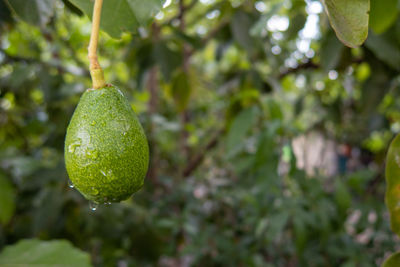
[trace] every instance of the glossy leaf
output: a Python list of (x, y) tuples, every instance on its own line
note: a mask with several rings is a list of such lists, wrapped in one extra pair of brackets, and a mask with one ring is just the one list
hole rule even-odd
[(390, 66), (397, 70), (400, 70), (400, 43), (390, 31), (382, 35), (377, 35), (371, 32), (366, 42), (366, 46), (380, 59)]
[(28, 240), (23, 240), (13, 245), (5, 247), (0, 256), (0, 266), (39, 266), (43, 267), (58, 266), (71, 266), (82, 267), (91, 266), (89, 254), (81, 251), (73, 247), (69, 242), (64, 240), (44, 241), (33, 239)]
[[(148, 0), (144, 1), (138, 0), (114, 0), (112, 1), (103, 1), (103, 4), (101, 20), (101, 28), (113, 37), (115, 38), (119, 38), (123, 31), (134, 31), (141, 25), (147, 24), (154, 15), (161, 9), (164, 0)], [(93, 1), (89, 0), (69, 0), (91, 18), (93, 9)]]
[(337, 37), (346, 45), (350, 47), (356, 47), (361, 45), (366, 39), (368, 35), (369, 5), (370, 5), (369, 0), (323, 0), (323, 3), (331, 24), (336, 33)]
[(32, 0), (28, 1), (24, 0), (5, 0), (18, 17), (27, 22), (39, 26), (44, 26), (48, 23), (50, 19), (54, 14), (55, 1), (51, 0)]
[(398, 12), (397, 4), (397, 0), (370, 0), (371, 2), (370, 21), (370, 25), (374, 32), (378, 34), (385, 32), (396, 20)]

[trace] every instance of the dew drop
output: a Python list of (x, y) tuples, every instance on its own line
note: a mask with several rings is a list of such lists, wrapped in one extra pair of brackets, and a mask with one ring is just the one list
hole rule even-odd
[(81, 140), (77, 140), (75, 141), (71, 144), (68, 146), (68, 150), (70, 153), (74, 153), (77, 147), (81, 146)]
[(98, 195), (99, 193), (99, 192), (96, 188), (92, 187), (91, 188), (92, 192), (90, 192), (94, 195)]
[(95, 120), (94, 122), (93, 120), (91, 123), (92, 126), (95, 126), (96, 124)]
[(68, 185), (70, 188), (74, 188), (75, 187), (71, 180), (68, 180)]
[(396, 154), (395, 157), (396, 164), (400, 167), (400, 158), (398, 154)]
[(98, 207), (98, 204), (94, 202), (90, 201), (89, 202), (89, 207), (92, 211), (96, 211)]
[(96, 150), (92, 150), (88, 149), (86, 152), (86, 156), (91, 159), (95, 159), (93, 160), (97, 159), (98, 156), (98, 152)]

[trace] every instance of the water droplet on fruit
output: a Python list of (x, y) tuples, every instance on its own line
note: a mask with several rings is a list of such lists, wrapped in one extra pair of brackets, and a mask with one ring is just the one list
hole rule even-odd
[(107, 178), (110, 180), (114, 180), (116, 178), (111, 169), (109, 169), (107, 173)]
[(92, 211), (96, 211), (98, 207), (98, 204), (94, 202), (90, 201), (89, 202), (89, 207)]
[(124, 137), (127, 133), (128, 132), (123, 132)]
[(111, 169), (110, 169), (106, 171), (102, 170), (100, 170), (101, 174), (106, 177), (106, 178), (110, 180), (114, 180), (116, 178)]
[(400, 166), (400, 158), (398, 154), (395, 155), (395, 160), (397, 165)]
[(99, 192), (96, 188), (92, 187), (91, 186), (91, 191), (93, 192), (90, 192), (94, 195), (98, 195), (99, 193)]
[(118, 93), (122, 96), (124, 97), (124, 96), (120, 89), (117, 89)]
[(98, 155), (98, 152), (97, 151), (92, 149), (88, 149), (86, 152), (86, 157), (91, 159), (95, 159), (93, 160), (97, 159)]
[(91, 123), (92, 126), (95, 126), (96, 124), (95, 120), (94, 122), (93, 120)]
[(74, 183), (73, 185), (72, 181), (68, 180), (68, 185), (70, 188), (74, 188)]
[(81, 144), (80, 140), (78, 141), (76, 141), (68, 146), (68, 150), (70, 153), (74, 153), (77, 147), (81, 146)]

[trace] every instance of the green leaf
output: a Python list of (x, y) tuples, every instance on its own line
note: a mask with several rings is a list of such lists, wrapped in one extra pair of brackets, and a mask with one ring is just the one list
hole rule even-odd
[(361, 45), (366, 39), (368, 35), (369, 5), (370, 5), (369, 0), (322, 0), (323, 3), (331, 24), (336, 33), (337, 37), (346, 45), (350, 47), (356, 47)]
[(397, 70), (400, 70), (400, 49), (398, 40), (396, 40), (395, 35), (390, 32), (380, 35), (379, 36), (371, 32), (366, 42), (366, 45), (376, 56), (378, 58), (390, 66)]
[(170, 81), (173, 74), (176, 69), (182, 65), (182, 54), (179, 50), (177, 51), (173, 50), (169, 48), (166, 42), (161, 41), (156, 43), (154, 47), (153, 54), (154, 59), (158, 64), (160, 67), (161, 72), (163, 75), (165, 80), (168, 82)]
[[(119, 38), (123, 31), (134, 31), (141, 25), (148, 23), (151, 18), (160, 10), (164, 1), (162, 0), (148, 0), (144, 1), (138, 0), (115, 0), (109, 1), (103, 1), (101, 21), (101, 28), (114, 38)], [(91, 18), (93, 10), (93, 1), (89, 0), (69, 0)]]
[(334, 198), (340, 212), (340, 214), (346, 214), (347, 210), (350, 208), (351, 202), (351, 195), (348, 189), (346, 184), (339, 178), (336, 178), (335, 183), (335, 194)]
[(51, 0), (32, 0), (28, 1), (24, 0), (5, 0), (9, 7), (14, 11), (17, 16), (28, 23), (33, 24), (39, 26), (45, 26), (49, 22), (50, 18), (54, 15), (54, 11), (55, 1)]
[(287, 223), (288, 223), (289, 215), (288, 213), (277, 213), (271, 217), (268, 224), (266, 236), (267, 240), (271, 242), (281, 235)]
[(172, 95), (175, 101), (177, 108), (179, 112), (183, 112), (186, 108), (188, 104), (190, 98), (191, 92), (191, 88), (188, 75), (182, 71), (180, 71), (173, 77), (172, 84)]
[(3, 224), (7, 224), (13, 215), (15, 211), (15, 190), (12, 184), (8, 181), (6, 177), (0, 173), (0, 223)]
[(321, 54), (320, 58), (321, 64), (323, 68), (325, 71), (329, 71), (335, 69), (338, 65), (345, 47), (343, 44), (338, 41), (333, 32), (334, 31), (329, 31), (329, 33), (327, 34), (322, 42), (321, 47)]
[(370, 21), (370, 25), (373, 31), (378, 34), (385, 32), (396, 20), (398, 12), (397, 5), (397, 0), (370, 0), (371, 2)]
[(244, 138), (249, 130), (254, 125), (256, 118), (256, 109), (253, 107), (242, 110), (239, 114), (234, 120), (229, 130), (227, 138), (227, 146), (228, 156), (232, 156), (238, 152), (243, 145)]
[(255, 42), (254, 38), (250, 35), (250, 30), (254, 23), (254, 21), (250, 14), (240, 10), (235, 13), (232, 18), (230, 25), (232, 33), (234, 38), (238, 43), (241, 46), (246, 49), (250, 53), (254, 51), (255, 47)]
[(301, 218), (297, 217), (294, 217), (293, 220), (294, 232), (296, 249), (297, 251), (297, 255), (302, 255), (305, 248), (307, 244), (308, 234), (306, 226), (304, 222)]
[(0, 256), (0, 266), (31, 266), (40, 267), (61, 266), (71, 266), (82, 267), (91, 266), (90, 262), (90, 258), (88, 254), (73, 247), (70, 242), (65, 240), (43, 241), (35, 239), (28, 240), (23, 240), (13, 245), (5, 247)]
[(397, 253), (392, 254), (389, 258), (385, 260), (381, 267), (396, 267), (400, 266), (400, 252), (395, 252)]

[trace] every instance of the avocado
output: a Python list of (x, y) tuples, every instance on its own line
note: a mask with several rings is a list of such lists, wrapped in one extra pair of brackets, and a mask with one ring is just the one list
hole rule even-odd
[(65, 142), (65, 163), (68, 175), (75, 188), (79, 191), (89, 200), (95, 203), (102, 203), (119, 202), (128, 198), (143, 186), (149, 163), (149, 147), (144, 131), (136, 115), (120, 90), (116, 86), (108, 85), (99, 89), (89, 89), (84, 92), (68, 126)]

